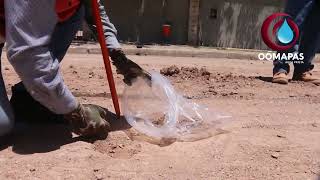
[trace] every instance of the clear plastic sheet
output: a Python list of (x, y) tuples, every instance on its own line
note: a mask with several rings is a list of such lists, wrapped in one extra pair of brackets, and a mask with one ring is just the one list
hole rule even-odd
[(131, 86), (127, 86), (124, 91), (122, 101), (122, 110), (129, 124), (140, 134), (142, 134), (152, 139), (171, 142), (178, 141), (194, 141), (210, 137), (223, 132), (221, 129), (226, 123), (230, 121), (230, 116), (225, 116), (204, 106), (192, 102), (186, 99), (181, 95), (177, 93), (169, 81), (163, 76), (156, 72), (152, 72), (152, 77), (151, 86), (145, 79), (137, 79)]

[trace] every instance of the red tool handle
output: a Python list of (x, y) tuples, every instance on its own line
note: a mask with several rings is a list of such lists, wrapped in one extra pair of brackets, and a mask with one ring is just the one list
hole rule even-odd
[(110, 62), (108, 50), (106, 44), (103, 28), (102, 22), (101, 20), (99, 8), (97, 0), (92, 0), (91, 3), (92, 1), (93, 14), (98, 34), (98, 38), (101, 48), (105, 67), (108, 81), (114, 106), (117, 116), (120, 117), (121, 114), (120, 111), (119, 101), (118, 98), (114, 80)]

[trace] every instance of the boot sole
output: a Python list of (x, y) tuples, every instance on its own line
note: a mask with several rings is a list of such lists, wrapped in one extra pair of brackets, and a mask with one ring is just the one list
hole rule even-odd
[(286, 79), (281, 78), (277, 79), (273, 79), (272, 82), (275, 83), (280, 84), (284, 84), (284, 85), (288, 84), (288, 80)]

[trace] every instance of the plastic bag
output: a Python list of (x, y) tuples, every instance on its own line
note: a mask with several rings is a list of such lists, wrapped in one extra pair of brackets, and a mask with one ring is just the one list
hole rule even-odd
[(146, 80), (139, 78), (131, 86), (127, 86), (124, 91), (122, 101), (122, 109), (127, 121), (136, 131), (154, 139), (174, 141), (193, 141), (210, 137), (219, 133), (218, 129), (225, 125), (230, 119), (230, 116), (223, 116), (219, 113), (208, 109), (208, 108), (189, 101), (175, 91), (174, 88), (166, 78), (158, 73), (153, 72), (151, 85)]

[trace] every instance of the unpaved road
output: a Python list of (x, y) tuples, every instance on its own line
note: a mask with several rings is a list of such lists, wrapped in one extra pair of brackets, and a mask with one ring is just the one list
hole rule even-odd
[[(111, 132), (106, 140), (89, 143), (77, 138), (73, 138), (64, 125), (22, 125), (6, 145), (0, 145), (0, 179), (129, 179), (273, 179), (295, 179), (299, 180), (314, 179), (320, 178), (320, 87), (306, 83), (292, 82), (287, 86), (270, 83), (271, 69), (272, 63), (268, 62), (224, 59), (181, 58), (144, 56), (130, 56), (148, 70), (156, 70), (173, 65), (180, 67), (206, 67), (211, 74), (210, 78), (206, 79), (186, 76), (182, 77), (170, 77), (176, 88), (187, 97), (233, 116), (234, 121), (224, 128), (230, 132), (197, 142), (177, 143), (164, 147), (138, 141), (131, 141), (123, 130)], [(99, 104), (113, 110), (109, 92), (105, 79), (102, 61), (100, 55), (68, 55), (63, 63), (63, 71), (66, 82), (74, 93), (82, 102)], [(5, 60), (2, 67), (8, 91), (11, 85), (18, 81), (12, 67)], [(120, 78), (116, 78), (119, 94), (124, 88)], [(314, 73), (320, 76), (320, 63)], [(128, 127), (120, 125), (115, 129), (125, 129)]]

